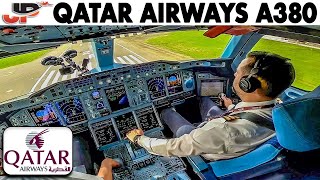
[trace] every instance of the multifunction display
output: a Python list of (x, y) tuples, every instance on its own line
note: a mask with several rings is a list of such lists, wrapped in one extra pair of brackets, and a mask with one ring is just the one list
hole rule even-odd
[(114, 118), (115, 122), (120, 134), (121, 138), (124, 138), (126, 135), (126, 133), (133, 129), (137, 129), (138, 127), (134, 118), (133, 114), (130, 112), (131, 113), (127, 113)]
[(107, 120), (95, 123), (91, 125), (93, 132), (94, 135), (96, 139), (98, 147), (100, 147), (114, 142), (118, 141), (118, 137), (117, 137), (115, 129), (110, 118)]
[(119, 85), (121, 86), (118, 86), (105, 90), (107, 98), (109, 102), (111, 110), (113, 111), (117, 111), (122, 109), (127, 108), (129, 107), (129, 103), (125, 88), (123, 85)]
[(149, 92), (152, 100), (154, 99), (158, 99), (159, 98), (164, 97), (166, 96), (166, 92), (165, 85), (164, 81), (162, 77), (154, 77), (156, 78), (149, 79), (147, 82)]
[(67, 99), (66, 99), (56, 103), (57, 107), (68, 124), (70, 124), (82, 121), (87, 120), (87, 117), (84, 111), (84, 109), (81, 102), (80, 102), (79, 98), (75, 97)]
[(166, 75), (166, 80), (169, 94), (172, 95), (170, 94), (175, 94), (183, 91), (181, 75), (178, 73), (174, 73)]
[(35, 122), (36, 126), (59, 126), (61, 125), (55, 112), (54, 111), (52, 104), (49, 103), (42, 106), (37, 106), (30, 109), (28, 111)]
[(136, 111), (137, 118), (141, 127), (143, 131), (147, 131), (155, 128), (160, 127), (160, 125), (157, 119), (156, 115), (152, 106), (150, 106)]

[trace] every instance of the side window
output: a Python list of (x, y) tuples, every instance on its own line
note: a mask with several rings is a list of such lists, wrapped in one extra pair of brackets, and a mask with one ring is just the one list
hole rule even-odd
[(285, 57), (290, 58), (292, 63), (294, 66), (296, 74), (296, 78), (293, 84), (293, 86), (306, 91), (311, 91), (320, 85), (319, 66), (320, 68), (320, 44), (312, 44), (300, 42), (293, 40), (278, 37), (268, 36), (264, 36), (255, 46), (252, 50), (255, 51), (265, 51), (275, 53)]

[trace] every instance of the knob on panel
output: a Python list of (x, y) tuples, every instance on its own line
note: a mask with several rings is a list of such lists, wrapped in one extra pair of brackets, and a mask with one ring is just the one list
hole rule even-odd
[(184, 83), (186, 88), (192, 88), (194, 85), (194, 80), (190, 78), (191, 79), (187, 79)]

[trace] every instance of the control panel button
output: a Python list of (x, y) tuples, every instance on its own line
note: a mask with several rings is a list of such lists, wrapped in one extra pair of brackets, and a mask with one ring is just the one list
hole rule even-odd
[(103, 109), (105, 107), (103, 101), (98, 101), (96, 105), (96, 108), (99, 109)]
[(91, 93), (92, 98), (95, 100), (100, 98), (101, 97), (99, 91), (95, 91)]
[(194, 82), (193, 79), (189, 79), (185, 81), (185, 87), (188, 88), (192, 88), (194, 86)]

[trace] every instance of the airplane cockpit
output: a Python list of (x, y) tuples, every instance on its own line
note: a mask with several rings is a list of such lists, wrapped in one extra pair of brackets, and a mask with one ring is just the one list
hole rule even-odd
[[(161, 119), (160, 114), (163, 109), (174, 106), (181, 115), (197, 122), (200, 117), (198, 103), (199, 97), (206, 96), (219, 104), (221, 93), (230, 97), (235, 104), (241, 101), (232, 90), (232, 84), (236, 67), (251, 49), (256, 42), (265, 34), (270, 34), (314, 42), (319, 42), (320, 38), (304, 32), (286, 31), (264, 27), (236, 29), (229, 27), (229, 33), (233, 35), (221, 58), (186, 61), (171, 61), (161, 60), (138, 64), (115, 64), (113, 55), (114, 47), (113, 37), (121, 34), (136, 33), (155, 33), (165, 31), (172, 31), (197, 28), (190, 27), (104, 26), (91, 27), (87, 26), (44, 26), (34, 27), (22, 26), (20, 27), (1, 27), (2, 33), (0, 38), (1, 48), (4, 56), (17, 53), (24, 53), (58, 46), (64, 43), (72, 43), (73, 41), (91, 39), (93, 51), (97, 61), (97, 67), (89, 71), (86, 67), (87, 62), (84, 58), (82, 66), (75, 64), (72, 60), (79, 53), (74, 50), (68, 50), (59, 57), (45, 57), (41, 63), (47, 66), (62, 66), (59, 70), (61, 74), (70, 74), (77, 70), (83, 72), (80, 76), (52, 84), (35, 92), (0, 103), (1, 136), (6, 128), (11, 127), (29, 126), (34, 127), (68, 127), (73, 132), (73, 171), (95, 175), (102, 160), (107, 157), (120, 161), (122, 166), (113, 170), (114, 179), (210, 179), (237, 178), (244, 179), (257, 177), (276, 172), (284, 166), (284, 156), (280, 155), (280, 145), (274, 149), (277, 153), (267, 159), (263, 159), (260, 163), (249, 166), (236, 162), (244, 160), (245, 164), (261, 155), (257, 154), (228, 161), (219, 161), (214, 166), (199, 156), (185, 158), (173, 157), (164, 157), (151, 154), (141, 147), (129, 142), (126, 138), (126, 133), (133, 129), (141, 128), (148, 137), (160, 138), (173, 137)], [(308, 93), (293, 88), (286, 90), (280, 98), (285, 102), (301, 97)], [(207, 31), (206, 36), (213, 37), (226, 32), (225, 29), (213, 28)], [(245, 172), (237, 177), (231, 175), (240, 172)], [(249, 170), (258, 167), (261, 172)], [(272, 151), (267, 148), (264, 153)], [(231, 165), (238, 163), (237, 167)]]

